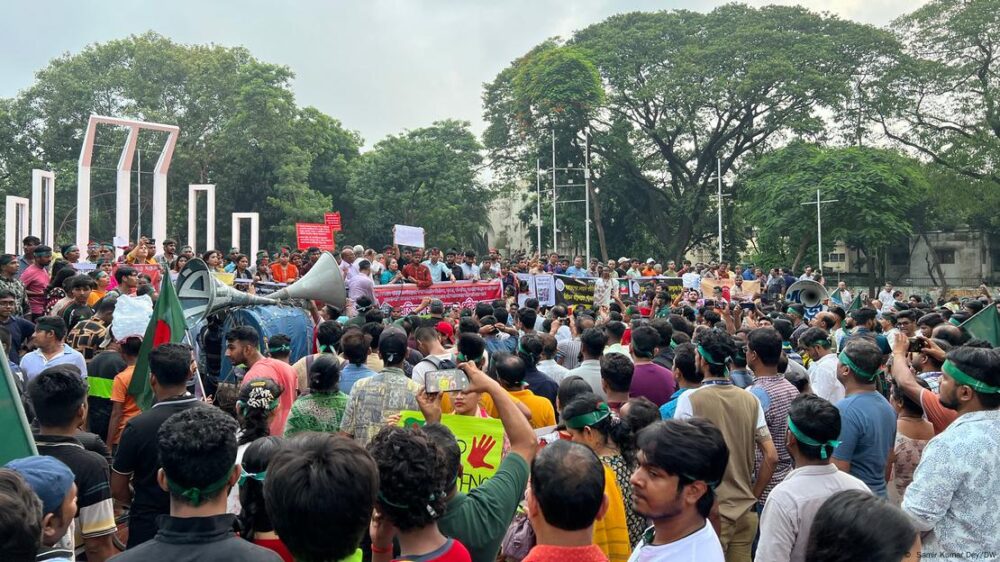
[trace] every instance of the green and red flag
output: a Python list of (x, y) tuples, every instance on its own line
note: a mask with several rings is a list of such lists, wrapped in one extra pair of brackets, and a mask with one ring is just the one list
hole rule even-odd
[(4, 437), (0, 441), (0, 466), (12, 460), (38, 454), (29, 424), (24, 411), (17, 383), (8, 363), (7, 352), (0, 343), (0, 425), (4, 430)]
[(178, 343), (184, 338), (186, 327), (183, 309), (168, 275), (162, 275), (160, 292), (142, 342), (133, 375), (127, 391), (135, 400), (140, 409), (144, 411), (152, 406), (154, 398), (150, 384), (149, 354), (151, 350), (163, 343)]
[(1000, 312), (995, 304), (990, 304), (982, 310), (961, 324), (959, 327), (964, 329), (974, 337), (988, 341), (994, 346), (1000, 346)]
[(862, 304), (861, 295), (855, 296), (851, 303), (847, 306), (846, 312), (849, 313), (852, 311), (860, 309)]

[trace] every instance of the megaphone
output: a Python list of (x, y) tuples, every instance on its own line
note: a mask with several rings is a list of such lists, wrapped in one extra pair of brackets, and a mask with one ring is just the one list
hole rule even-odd
[(175, 286), (178, 298), (184, 311), (185, 322), (188, 328), (194, 327), (199, 321), (220, 310), (228, 307), (262, 305), (276, 305), (281, 304), (273, 299), (251, 295), (234, 289), (221, 282), (211, 273), (203, 260), (195, 258), (188, 261), (179, 273)]
[(816, 307), (822, 304), (822, 302), (828, 298), (828, 293), (825, 287), (816, 281), (808, 280), (801, 280), (792, 284), (788, 289), (786, 293), (786, 300), (801, 304), (808, 308)]
[(308, 272), (298, 281), (269, 295), (271, 299), (280, 300), (297, 298), (302, 299), (323, 301), (344, 310), (347, 294), (345, 282), (338, 264), (332, 254), (324, 252)]

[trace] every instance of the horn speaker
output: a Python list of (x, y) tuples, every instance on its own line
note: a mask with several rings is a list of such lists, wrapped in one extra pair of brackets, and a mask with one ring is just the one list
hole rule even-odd
[(184, 312), (185, 322), (189, 328), (213, 313), (228, 307), (260, 305), (275, 305), (280, 304), (276, 300), (244, 293), (227, 286), (212, 275), (204, 261), (200, 259), (190, 259), (180, 272), (176, 284), (177, 295)]
[(346, 303), (347, 292), (345, 282), (338, 264), (332, 254), (324, 252), (319, 259), (300, 280), (280, 290), (270, 294), (269, 298), (277, 300), (292, 299), (297, 298), (302, 299), (323, 301), (343, 310)]
[(792, 284), (788, 289), (786, 293), (786, 300), (801, 304), (807, 307), (814, 307), (819, 306), (822, 302), (828, 298), (828, 293), (825, 287), (816, 281), (808, 280), (801, 280)]

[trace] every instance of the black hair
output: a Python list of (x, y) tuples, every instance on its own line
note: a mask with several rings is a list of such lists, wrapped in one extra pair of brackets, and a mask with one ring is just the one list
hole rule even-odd
[(933, 330), (933, 336), (947, 342), (953, 346), (959, 346), (963, 344), (966, 337), (962, 329), (947, 323), (940, 325)]
[(365, 312), (364, 315), (365, 323), (372, 323), (381, 324), (385, 321), (385, 316), (381, 308), (372, 308)]
[(122, 284), (124, 278), (133, 275), (137, 275), (137, 270), (129, 266), (121, 265), (114, 273), (114, 278), (117, 284)]
[[(902, 409), (919, 417), (924, 416), (924, 410), (920, 402), (912, 399), (905, 393), (900, 385), (894, 383), (891, 386), (891, 397), (896, 401), (900, 402)], [(915, 380), (917, 384), (923, 388), (930, 389), (929, 384), (922, 378), (916, 377)]]
[(312, 392), (337, 392), (341, 373), (340, 362), (338, 358), (329, 354), (323, 354), (316, 358), (310, 367), (308, 375), (309, 387)]
[(761, 361), (765, 366), (776, 366), (782, 352), (782, 337), (775, 329), (769, 328), (758, 328), (751, 331), (747, 336), (747, 346), (749, 350), (755, 352)]
[(338, 346), (344, 331), (343, 327), (339, 323), (334, 320), (328, 320), (318, 324), (316, 339), (321, 352), (333, 352), (338, 350)]
[(27, 392), (34, 407), (37, 420), (41, 426), (62, 428), (73, 422), (81, 406), (87, 398), (87, 388), (77, 368), (67, 363), (46, 368), (28, 382)]
[(83, 288), (96, 289), (96, 282), (93, 278), (86, 274), (76, 274), (67, 279), (65, 283), (66, 289), (71, 290), (78, 288)]
[(447, 477), (446, 481), (452, 484), (445, 489), (446, 494), (451, 492), (458, 484), (458, 479), (462, 464), (461, 463), (462, 452), (457, 439), (450, 429), (445, 425), (438, 423), (426, 424), (422, 429), (426, 436), (438, 446), (442, 453), (442, 461), (446, 470)]
[[(269, 355), (273, 358), (283, 358), (288, 357), (292, 354), (290, 348), (291, 342), (291, 338), (284, 334), (278, 334), (271, 336), (268, 340), (268, 348)], [(288, 346), (288, 349), (283, 349), (280, 351), (272, 351), (272, 349), (280, 349), (285, 347)]]
[[(267, 378), (258, 378), (246, 382), (240, 387), (237, 401), (240, 423), (243, 429), (239, 439), (239, 445), (249, 443), (259, 438), (270, 435), (270, 426), (268, 418), (284, 389), (276, 382)], [(266, 404), (261, 404), (261, 393), (268, 393), (263, 395), (270, 398)]]
[(480, 327), (479, 321), (470, 316), (462, 316), (459, 321), (457, 333), (462, 334), (467, 333), (478, 334)]
[(518, 318), (521, 324), (530, 329), (534, 329), (537, 319), (537, 313), (534, 309), (528, 308), (523, 308), (518, 311)]
[(435, 342), (439, 341), (439, 334), (434, 326), (423, 326), (418, 328), (417, 328), (414, 334), (414, 339), (419, 342)]
[(940, 324), (944, 323), (945, 321), (941, 314), (933, 312), (922, 315), (917, 321), (918, 326), (922, 326), (925, 325), (931, 328), (933, 328)]
[(662, 318), (656, 318), (649, 323), (649, 327), (655, 330), (659, 337), (659, 347), (664, 348), (670, 345), (674, 330), (673, 326), (668, 319)]
[(257, 330), (251, 326), (241, 325), (232, 328), (226, 335), (226, 342), (238, 342), (258, 347), (260, 342), (260, 336)]
[[(231, 418), (215, 408), (195, 407), (177, 413), (168, 418), (158, 430), (157, 443), (161, 465), (169, 481), (182, 489), (209, 487), (233, 471), (237, 452), (236, 424)], [(173, 500), (183, 503), (192, 503), (189, 499), (172, 490), (170, 495)], [(228, 487), (223, 486), (210, 497), (228, 493)]]
[(568, 375), (560, 382), (557, 394), (557, 400), (561, 408), (562, 408), (576, 397), (587, 392), (593, 392), (594, 390), (586, 380), (577, 375)]
[(474, 313), (475, 317), (481, 319), (484, 317), (492, 315), (493, 311), (493, 307), (488, 303), (484, 302), (480, 302), (475, 305)]
[[(636, 435), (644, 428), (661, 419), (661, 417), (658, 406), (646, 397), (637, 397), (628, 399), (625, 405), (629, 406), (627, 414), (622, 414), (622, 419), (627, 422), (632, 431)], [(622, 410), (626, 410), (623, 405)]]
[(532, 334), (520, 337), (518, 344), (518, 355), (525, 363), (525, 367), (528, 371), (534, 369), (537, 364), (541, 359), (543, 348), (543, 344), (541, 339), (538, 335)]
[(697, 384), (702, 382), (704, 378), (703, 373), (697, 369), (695, 360), (696, 354), (696, 347), (690, 343), (683, 343), (678, 345), (674, 349), (674, 357), (673, 370), (675, 374), (688, 381)]
[[(953, 349), (947, 353), (946, 358), (967, 375), (990, 386), (1000, 387), (1000, 351), (983, 347), (962, 346)], [(981, 393), (973, 389), (985, 409), (994, 410), (1000, 407), (1000, 394)], [(956, 385), (962, 384), (956, 381)]]
[(361, 326), (362, 332), (369, 337), (369, 351), (377, 351), (377, 343), (381, 334), (385, 327), (383, 324), (374, 322), (367, 322)]
[(912, 309), (907, 309), (900, 312), (896, 314), (897, 321), (900, 319), (908, 319), (912, 322), (916, 323), (919, 317), (918, 312)]
[(538, 311), (540, 303), (538, 299), (534, 298), (527, 298), (524, 303), (524, 307)]
[(777, 318), (772, 320), (772, 328), (779, 333), (783, 341), (790, 341), (791, 336), (794, 331), (794, 327), (790, 321), (785, 318)]
[(35, 331), (49, 331), (53, 332), (56, 338), (60, 340), (65, 338), (67, 331), (67, 327), (65, 322), (61, 317), (55, 316), (44, 316), (35, 320), (36, 327)]
[(816, 327), (810, 327), (801, 333), (797, 340), (800, 347), (805, 347), (818, 346), (827, 349), (832, 349), (832, 342), (829, 333), (824, 329)]
[(497, 377), (502, 384), (508, 387), (517, 387), (523, 383), (526, 370), (526, 366), (523, 359), (516, 355), (505, 353), (497, 353), (492, 356), (491, 364), (496, 370)]
[(624, 335), (626, 328), (625, 323), (618, 321), (610, 321), (605, 326), (605, 331), (609, 340), (613, 338), (620, 341)]
[[(607, 440), (617, 446), (629, 470), (634, 469), (636, 460), (636, 450), (635, 437), (628, 423), (615, 415), (610, 415), (588, 427), (599, 433)], [(582, 415), (594, 412), (597, 406), (606, 402), (592, 392), (580, 395), (576, 397), (563, 407), (561, 418), (567, 420)]]
[[(341, 560), (354, 552), (367, 532), (379, 485), (378, 470), (371, 456), (353, 439), (339, 435), (305, 432), (287, 440), (271, 460), (264, 486), (265, 504), (275, 531), (297, 560)], [(329, 529), (338, 529), (332, 534)]]
[(151, 374), (156, 376), (158, 382), (164, 386), (175, 386), (184, 385), (191, 373), (192, 351), (191, 347), (182, 343), (164, 343), (152, 349), (149, 353), (149, 366)]
[(344, 357), (352, 364), (358, 366), (365, 364), (368, 358), (372, 341), (371, 337), (358, 330), (347, 330), (339, 340)]
[(845, 309), (841, 306), (837, 305), (832, 305), (828, 307), (828, 311), (839, 317), (841, 321), (845, 320), (847, 316)]
[(715, 486), (721, 483), (729, 457), (729, 451), (722, 434), (714, 424), (704, 418), (690, 418), (684, 420), (672, 419), (655, 423), (640, 432), (637, 439), (637, 447), (643, 454), (645, 463), (678, 477), (678, 492), (698, 479), (708, 484), (705, 494), (695, 504), (701, 517), (708, 517), (715, 499)]
[(876, 319), (877, 315), (876, 310), (869, 308), (861, 308), (850, 312), (850, 316), (854, 321), (857, 326), (862, 326)]
[[(257, 532), (273, 532), (273, 526), (267, 512), (264, 496), (264, 482), (248, 476), (239, 487), (239, 497), (241, 508), (238, 518), (240, 529), (240, 537), (252, 542)], [(281, 447), (282, 439), (276, 436), (269, 436), (260, 438), (250, 443), (244, 452), (240, 463), (243, 471), (254, 475), (266, 472), (271, 459)]]
[(100, 314), (113, 313), (116, 307), (117, 299), (113, 294), (101, 298), (96, 304), (95, 309), (95, 313)]
[(449, 470), (444, 455), (438, 446), (418, 428), (405, 428), (388, 426), (382, 429), (372, 440), (368, 448), (378, 467), (380, 485), (378, 502), (380, 510), (402, 533), (431, 525), (444, 514), (446, 503), (446, 489), (451, 486)]
[(130, 336), (121, 341), (119, 345), (122, 355), (129, 357), (138, 357), (142, 343), (142, 339), (134, 336)]
[(580, 338), (581, 349), (591, 357), (596, 358), (601, 356), (608, 341), (607, 335), (600, 328), (589, 328), (583, 332)]
[(558, 347), (558, 343), (554, 336), (548, 333), (540, 333), (539, 336), (543, 345), (542, 356), (547, 359), (552, 359), (556, 354)]
[(690, 320), (681, 315), (676, 314), (672, 314), (668, 316), (667, 320), (671, 325), (675, 334), (678, 332), (683, 333), (689, 336), (693, 336), (694, 331), (694, 327)]
[[(873, 375), (879, 370), (882, 364), (882, 352), (874, 342), (863, 338), (851, 338), (846, 344), (842, 352), (854, 363), (857, 368)], [(860, 383), (866, 385), (875, 384), (875, 378), (866, 378), (859, 374), (849, 367), (852, 376)]]
[(556, 528), (565, 531), (577, 531), (586, 529), (593, 525), (604, 500), (605, 474), (603, 466), (596, 454), (584, 445), (565, 440), (559, 440), (541, 449), (532, 461), (530, 483), (532, 494), (537, 502), (546, 522)]
[(509, 318), (509, 312), (504, 308), (494, 308), (492, 315), (496, 320), (497, 323), (506, 324)]
[(457, 352), (463, 355), (466, 360), (478, 362), (483, 359), (486, 348), (485, 340), (478, 333), (460, 333), (456, 346)]
[(38, 551), (41, 547), (43, 512), (42, 503), (29, 485), (17, 471), (0, 467), (0, 552), (4, 552), (4, 559), (13, 562), (34, 562)]
[(713, 376), (723, 376), (726, 372), (728, 360), (736, 353), (736, 345), (732, 337), (727, 333), (721, 330), (712, 328), (714, 329), (704, 330), (698, 335), (697, 344), (703, 348), (714, 359), (720, 364), (708, 363), (709, 371)]
[(656, 348), (661, 346), (661, 336), (659, 332), (650, 326), (640, 326), (632, 330), (631, 339), (631, 349), (636, 357), (645, 358), (652, 358), (655, 354)]
[[(810, 438), (821, 443), (837, 439), (841, 431), (841, 418), (840, 411), (831, 402), (812, 394), (800, 394), (791, 403), (788, 415), (800, 431)], [(800, 440), (796, 439), (800, 453), (809, 459), (818, 460), (822, 459), (820, 447), (806, 444)], [(826, 448), (827, 458), (831, 457), (833, 450)]]
[(600, 357), (600, 371), (601, 377), (606, 383), (611, 391), (616, 392), (628, 392), (631, 386), (634, 370), (634, 365), (631, 359), (620, 353), (608, 353)]
[(806, 559), (812, 562), (846, 562), (860, 560), (900, 560), (912, 547), (917, 537), (917, 531), (911, 519), (901, 510), (885, 500), (866, 491), (854, 490), (844, 490), (832, 495), (821, 505), (814, 518), (807, 543)]

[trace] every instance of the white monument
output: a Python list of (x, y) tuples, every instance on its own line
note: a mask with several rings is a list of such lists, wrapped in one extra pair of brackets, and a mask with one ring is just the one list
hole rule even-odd
[(53, 172), (33, 168), (32, 173), (31, 235), (39, 238), (44, 245), (54, 247), (54, 210), (55, 180)]
[(215, 192), (215, 184), (190, 184), (188, 195), (188, 238), (187, 243), (191, 246), (193, 251), (198, 255), (197, 240), (197, 231), (196, 214), (197, 192), (202, 191), (206, 192), (207, 201), (206, 216), (206, 247), (204, 251), (215, 249), (215, 221), (216, 215)]
[(241, 233), (241, 219), (248, 219), (250, 222), (250, 249), (249, 253), (245, 251), (241, 252), (249, 257), (250, 266), (254, 264), (256, 259), (256, 255), (259, 249), (259, 213), (255, 212), (242, 212), (240, 213), (232, 213), (231, 232), (232, 247), (236, 247), (245, 250), (240, 247)]
[(6, 195), (5, 253), (19, 255), (22, 253), (21, 242), (24, 237), (28, 235), (29, 219), (29, 198)]
[(94, 115), (90, 115), (85, 133), (79, 161), (78, 173), (77, 214), (77, 245), (84, 249), (90, 240), (90, 202), (91, 196), (90, 171), (97, 125), (102, 124), (127, 127), (129, 132), (117, 166), (115, 236), (129, 241), (130, 221), (130, 199), (132, 163), (140, 129), (166, 132), (168, 135), (154, 169), (152, 212), (152, 237), (159, 242), (166, 238), (166, 217), (167, 175), (179, 133), (177, 126)]

